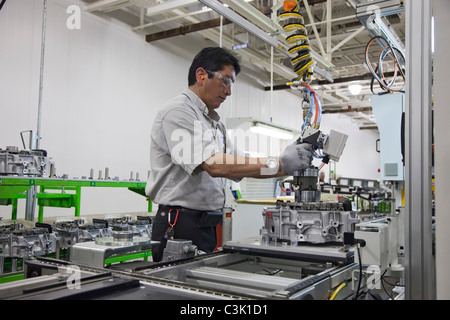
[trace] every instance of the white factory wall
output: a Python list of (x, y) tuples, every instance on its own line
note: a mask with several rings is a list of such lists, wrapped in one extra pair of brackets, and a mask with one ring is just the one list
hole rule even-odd
[[(131, 171), (139, 173), (141, 180), (146, 180), (149, 163), (149, 135), (155, 114), (166, 101), (183, 90), (187, 84), (187, 70), (193, 57), (201, 47), (215, 44), (206, 41), (200, 42), (190, 37), (179, 36), (150, 44), (126, 26), (114, 20), (107, 20), (82, 11), (80, 30), (70, 30), (65, 26), (69, 15), (66, 10), (69, 5), (76, 4), (83, 8), (84, 2), (77, 0), (48, 0), (43, 93), (43, 100), (40, 148), (46, 150), (55, 163), (58, 177), (66, 173), (70, 178), (88, 176), (92, 167), (96, 174), (108, 166), (111, 178), (128, 179)], [(0, 147), (17, 146), (22, 150), (22, 144), (19, 133), (26, 130), (36, 130), (37, 126), (42, 17), (42, 1), (30, 0), (6, 1), (0, 16), (0, 104), (1, 108)], [(230, 117), (254, 117), (268, 121), (272, 116), (273, 122), (298, 129), (302, 123), (299, 97), (286, 91), (275, 91), (272, 96), (242, 72), (233, 90), (233, 94), (218, 111), (223, 119)], [(374, 150), (377, 132), (361, 131), (345, 116), (323, 115), (322, 128), (325, 133), (330, 128), (349, 134), (346, 150), (337, 167), (338, 175), (364, 178), (377, 179), (378, 155)], [(143, 212), (147, 210), (147, 203), (143, 197), (125, 189), (83, 188), (81, 215), (112, 213), (124, 213)], [(73, 209), (45, 208), (45, 216), (73, 215)], [(10, 218), (11, 207), (0, 206), (0, 216)], [(277, 155), (284, 146), (273, 140), (272, 154)], [(20, 203), (18, 218), (24, 218), (24, 203)]]

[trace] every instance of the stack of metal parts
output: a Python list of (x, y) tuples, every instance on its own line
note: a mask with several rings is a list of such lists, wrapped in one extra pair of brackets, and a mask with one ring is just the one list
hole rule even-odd
[(28, 176), (47, 177), (52, 176), (52, 172), (54, 171), (54, 164), (48, 156), (46, 150), (20, 150), (15, 146), (7, 146), (5, 150), (0, 149), (0, 175), (9, 175)]
[[(42, 223), (36, 223), (34, 227), (26, 227), (20, 223), (13, 223), (0, 226), (0, 275), (4, 273), (5, 258), (11, 258), (13, 261), (12, 272), (17, 272), (17, 259), (27, 260), (36, 257), (48, 256), (50, 254), (55, 254), (56, 258), (61, 258), (61, 249), (66, 250), (65, 259), (71, 261), (73, 257), (72, 252), (74, 247), (86, 245), (94, 247), (98, 245), (102, 246), (114, 244), (114, 246), (126, 247), (131, 246), (135, 248), (138, 243), (149, 243), (151, 236), (151, 226), (152, 221), (150, 217), (138, 216), (135, 221), (129, 217), (104, 219), (93, 219), (91, 223), (87, 223), (82, 219), (78, 219), (63, 221), (57, 221), (51, 225)], [(124, 249), (120, 252), (125, 252), (128, 250)]]
[(74, 259), (73, 252), (79, 250), (80, 247), (91, 246), (95, 247), (98, 245), (105, 246), (103, 245), (127, 246), (134, 243), (133, 237), (138, 238), (145, 242), (151, 238), (152, 221), (150, 217), (138, 216), (135, 221), (129, 216), (119, 218), (97, 219), (93, 219), (91, 223), (87, 223), (82, 219), (78, 219), (71, 221), (59, 221), (54, 224), (54, 231), (58, 238), (58, 248), (57, 257), (59, 257), (59, 249), (67, 249), (67, 259), (70, 260)]
[(151, 233), (152, 221), (150, 217), (138, 216), (136, 220), (132, 220), (130, 216), (126, 216), (121, 218), (111, 218), (103, 220), (98, 219), (94, 219), (92, 225), (88, 226), (80, 226), (79, 234), (86, 234), (86, 231), (90, 236), (90, 241), (82, 241), (72, 244), (70, 250), (70, 261), (84, 265), (89, 265), (99, 267), (103, 267), (107, 258), (116, 255), (122, 255), (131, 254), (140, 251), (142, 246), (151, 244)]
[(40, 256), (50, 254), (56, 252), (57, 242), (57, 236), (53, 233), (50, 225), (36, 223), (36, 226), (32, 228), (25, 227), (19, 223), (12, 223), (14, 224), (0, 226), (0, 246), (1, 250), (0, 257), (0, 274), (4, 274), (4, 266), (5, 258), (12, 258), (12, 272), (17, 271), (17, 259), (22, 259), (26, 260), (36, 256)]
[(151, 238), (151, 233), (152, 221), (150, 217), (142, 216), (137, 216), (136, 220), (133, 220), (130, 216), (125, 216), (127, 217), (102, 219), (93, 219), (91, 223), (87, 223), (82, 219), (78, 219), (67, 221), (59, 221), (54, 224), (54, 231), (58, 236), (60, 244), (60, 248), (68, 248), (77, 243), (95, 241), (99, 238), (112, 237), (114, 232), (125, 231), (129, 232), (134, 236)]
[(108, 226), (106, 221), (97, 219), (93, 219), (93, 223), (87, 223), (82, 219), (74, 219), (76, 220), (64, 221), (59, 221), (55, 223), (53, 229), (55, 233), (58, 237), (60, 249), (67, 249), (73, 246), (74, 244), (84, 242), (95, 241), (96, 238), (111, 236), (112, 234), (111, 230)]
[(151, 238), (151, 234), (152, 224), (151, 218), (147, 216), (137, 216), (136, 220), (132, 220), (130, 216), (126, 216), (121, 218), (114, 218), (106, 219), (111, 227), (113, 231), (129, 231), (135, 236)]
[(295, 190), (295, 202), (278, 202), (276, 206), (263, 209), (264, 226), (261, 230), (261, 234), (265, 243), (280, 241), (288, 241), (292, 245), (296, 245), (300, 242), (319, 243), (331, 243), (335, 242), (342, 243), (344, 238), (344, 232), (350, 232), (354, 231), (354, 225), (360, 222), (356, 211), (351, 211), (351, 204), (342, 202), (320, 202), (320, 191), (317, 190), (319, 169), (312, 167), (307, 169), (295, 172), (291, 190)]

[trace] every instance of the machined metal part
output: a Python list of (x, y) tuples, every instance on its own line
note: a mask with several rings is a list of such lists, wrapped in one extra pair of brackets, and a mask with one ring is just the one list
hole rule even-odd
[(151, 243), (150, 238), (142, 237), (133, 237), (132, 233), (124, 232), (114, 232), (112, 237), (108, 237), (98, 238), (95, 240), (95, 244), (106, 246), (112, 246), (116, 247), (127, 246), (146, 245)]
[(311, 167), (298, 171), (294, 172), (293, 189), (295, 194), (295, 198), (297, 202), (305, 202), (309, 203), (316, 202), (320, 201), (320, 191), (317, 190), (317, 183), (319, 172), (318, 168)]
[(20, 224), (10, 224), (12, 225), (0, 226), (0, 244), (1, 252), (0, 256), (5, 257), (28, 259), (34, 256), (55, 253), (58, 239), (56, 235), (48, 230), (48, 228), (44, 227), (25, 228)]
[(133, 242), (133, 237), (147, 238), (151, 238), (151, 234), (152, 222), (150, 217), (143, 217), (137, 216), (135, 220), (128, 216), (120, 218), (98, 219), (93, 219), (92, 223), (85, 223), (83, 219), (78, 219), (66, 221), (59, 221), (53, 224), (53, 232), (58, 236), (60, 248), (69, 248), (75, 244), (80, 242), (97, 241), (97, 239), (105, 239), (98, 241), (109, 243), (128, 243)]
[(53, 225), (53, 229), (54, 233), (58, 236), (59, 240), (59, 247), (62, 249), (66, 249), (72, 247), (74, 244), (84, 242), (95, 241), (97, 238), (110, 237), (112, 236), (112, 231), (106, 224), (98, 223), (85, 223), (81, 220), (76, 219), (72, 221), (61, 221), (57, 222)]
[(137, 216), (135, 220), (134, 220), (129, 216), (118, 218), (114, 218), (106, 219), (110, 228), (114, 231), (127, 231), (132, 232), (133, 236), (146, 237), (151, 238), (152, 222), (151, 218), (146, 216)]
[(39, 177), (49, 177), (51, 171), (53, 171), (54, 164), (48, 156), (46, 150), (19, 150), (18, 147), (12, 146), (7, 146), (5, 150), (0, 149), (0, 175), (36, 176)]
[(334, 242), (343, 242), (343, 236), (344, 232), (350, 232), (354, 230), (354, 225), (360, 221), (357, 217), (357, 212), (351, 211), (324, 211), (300, 210), (287, 206), (265, 208), (263, 212), (264, 226), (261, 232), (268, 235), (272, 239), (287, 240), (294, 244), (301, 242), (319, 243)]
[(198, 252), (197, 246), (193, 245), (191, 240), (173, 239), (175, 240), (168, 240), (163, 254), (163, 261), (173, 261), (187, 258), (196, 256)]
[(127, 231), (116, 231), (118, 232), (113, 232), (113, 240), (117, 242), (132, 242), (133, 240), (133, 235), (131, 232)]

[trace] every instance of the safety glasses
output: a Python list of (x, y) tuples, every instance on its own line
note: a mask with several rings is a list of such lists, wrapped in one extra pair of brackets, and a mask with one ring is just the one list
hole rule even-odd
[(224, 87), (227, 88), (232, 88), (234, 82), (232, 78), (224, 75), (216, 71), (204, 70), (209, 74), (219, 79)]

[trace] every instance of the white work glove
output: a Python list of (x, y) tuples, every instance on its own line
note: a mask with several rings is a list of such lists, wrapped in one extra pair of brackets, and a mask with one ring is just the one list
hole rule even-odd
[(312, 160), (312, 147), (309, 143), (295, 144), (288, 145), (284, 151), (279, 158), (279, 161), (281, 165), (281, 171), (286, 173), (290, 175), (294, 175), (294, 172), (299, 170), (308, 168)]

